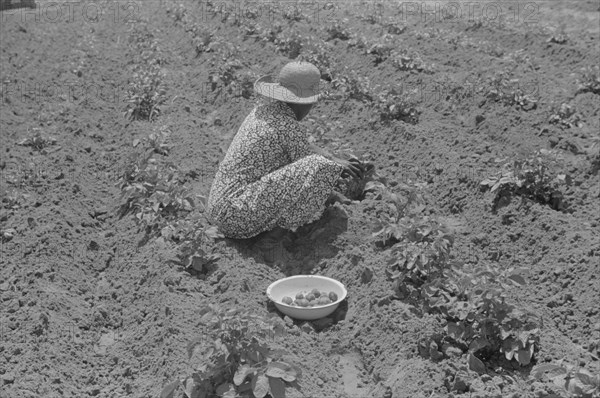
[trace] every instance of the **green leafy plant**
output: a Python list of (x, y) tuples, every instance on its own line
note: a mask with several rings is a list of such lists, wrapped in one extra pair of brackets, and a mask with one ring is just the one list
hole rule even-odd
[(562, 24), (561, 25), (552, 35), (546, 42), (560, 44), (564, 44), (568, 41), (568, 37), (565, 31), (566, 24)]
[(494, 203), (496, 206), (499, 200), (504, 196), (512, 193), (529, 198), (543, 204), (549, 204), (552, 208), (559, 210), (564, 208), (563, 195), (561, 188), (566, 184), (570, 183), (570, 178), (565, 174), (559, 174), (553, 171), (552, 167), (556, 161), (553, 152), (545, 150), (539, 150), (529, 157), (508, 162), (503, 165), (502, 171), (493, 176), (487, 178), (479, 183), (483, 187), (489, 188), (491, 192), (496, 192)]
[(236, 71), (242, 69), (243, 67), (241, 63), (238, 59), (233, 59), (225, 63), (219, 65), (218, 68), (209, 72), (208, 81), (211, 85), (211, 91), (220, 90), (229, 86), (237, 80)]
[(331, 84), (333, 89), (341, 91), (344, 94), (350, 99), (354, 99), (363, 102), (371, 102), (374, 100), (373, 93), (373, 88), (368, 78), (364, 76), (360, 76), (354, 71), (349, 72), (345, 71), (340, 73), (332, 80)]
[(37, 128), (33, 128), (35, 132), (33, 136), (23, 139), (16, 144), (23, 146), (28, 146), (38, 151), (42, 151), (45, 148), (56, 144), (56, 138), (49, 136), (43, 135), (41, 130)]
[(184, 22), (188, 14), (187, 15), (187, 10), (184, 6), (183, 4), (168, 3), (168, 6), (166, 12), (170, 17), (174, 19), (175, 22)]
[(537, 98), (534, 97), (535, 92), (526, 92), (525, 88), (531, 89), (536, 87), (532, 84), (524, 84), (519, 81), (519, 79), (511, 79), (509, 71), (501, 71), (495, 73), (492, 77), (488, 78), (487, 85), (487, 91), (485, 94), (486, 98), (502, 103), (507, 106), (518, 106), (522, 109), (527, 111), (537, 108)]
[(122, 191), (120, 201), (119, 213), (121, 217), (133, 212), (137, 221), (146, 228), (147, 232), (161, 233), (167, 225), (179, 219), (193, 209), (194, 201), (187, 187), (180, 181), (177, 168), (173, 164), (160, 162), (153, 158), (154, 148), (150, 148), (126, 166), (117, 184)]
[(305, 18), (305, 17), (301, 11), (301, 7), (292, 3), (282, 3), (285, 4), (284, 8), (281, 14), (283, 18), (292, 21), (296, 22), (300, 21)]
[(355, 47), (358, 49), (364, 49), (368, 48), (370, 44), (368, 40), (363, 36), (356, 36), (356, 35), (351, 37), (348, 41), (348, 47), (350, 48)]
[(600, 375), (593, 375), (586, 369), (570, 365), (561, 360), (556, 364), (549, 363), (541, 364), (534, 367), (531, 372), (534, 379), (543, 380), (545, 375), (557, 386), (563, 388), (569, 397), (584, 398), (592, 398), (596, 396), (600, 393)]
[(326, 39), (327, 41), (331, 40), (338, 39), (343, 41), (348, 40), (352, 37), (352, 33), (346, 28), (348, 21), (349, 20), (345, 19), (341, 21), (336, 20), (331, 22), (325, 29), (328, 35)]
[(559, 107), (555, 107), (552, 111), (549, 121), (552, 124), (557, 124), (564, 127), (570, 128), (575, 126), (580, 128), (582, 124), (582, 118), (580, 114), (576, 110), (573, 106), (565, 103), (561, 103)]
[(374, 56), (374, 60), (375, 66), (385, 61), (389, 57), (392, 52), (392, 45), (387, 42), (383, 41), (376, 43), (372, 44), (366, 51), (366, 53)]
[(130, 34), (130, 42), (139, 56), (139, 60), (135, 63), (135, 67), (132, 80), (129, 84), (127, 91), (126, 102), (128, 103), (124, 114), (129, 118), (136, 120), (153, 120), (160, 114), (160, 106), (165, 100), (166, 91), (162, 83), (163, 75), (160, 65), (166, 62), (163, 58), (156, 39), (149, 29), (147, 21), (138, 21), (134, 25)]
[(578, 85), (577, 92), (580, 93), (590, 92), (596, 94), (600, 94), (600, 67), (597, 65), (593, 66), (589, 66), (581, 70), (580, 76), (577, 80)]
[(390, 17), (380, 24), (386, 29), (387, 33), (397, 35), (399, 35), (405, 32), (407, 28), (407, 26), (403, 24), (399, 23), (397, 19), (392, 17)]
[(376, 108), (379, 112), (380, 118), (383, 122), (388, 122), (394, 120), (400, 120), (412, 124), (417, 124), (419, 119), (420, 112), (417, 106), (417, 101), (416, 97), (418, 93), (416, 89), (411, 91), (397, 90), (394, 88), (388, 90), (384, 90), (378, 93), (376, 99)]
[(388, 212), (381, 212), (376, 222), (372, 236), (378, 239), (383, 245), (392, 247), (386, 250), (388, 258), (386, 269), (386, 274), (394, 283), (394, 289), (409, 295), (407, 283), (419, 287), (429, 279), (442, 274), (447, 265), (454, 239), (446, 226), (433, 217), (424, 214), (425, 202), (417, 187), (406, 184), (399, 184), (400, 193), (391, 192), (379, 182), (374, 182), (365, 189), (379, 191), (383, 200), (388, 206)]
[(159, 68), (155, 67), (141, 67), (133, 76), (133, 80), (130, 84), (127, 91), (127, 108), (125, 113), (127, 117), (136, 120), (153, 120), (160, 114), (160, 106), (164, 101), (165, 91), (162, 84), (163, 75)]
[(321, 74), (321, 78), (328, 81), (332, 81), (336, 73), (330, 54), (331, 54), (332, 50), (331, 46), (324, 42), (320, 41), (313, 41), (309, 40), (304, 47), (302, 52), (297, 59), (300, 61), (312, 62), (319, 70)]
[(482, 373), (485, 369), (480, 363), (479, 357), (488, 358), (497, 353), (502, 353), (507, 360), (515, 360), (522, 365), (529, 364), (539, 344), (539, 333), (541, 322), (532, 314), (520, 309), (506, 301), (506, 293), (511, 285), (523, 286), (526, 282), (522, 275), (524, 270), (518, 269), (499, 270), (493, 267), (478, 265), (455, 264), (446, 270), (439, 278), (433, 279), (424, 284), (421, 294), (428, 312), (438, 312), (443, 314), (448, 322), (445, 332), (447, 339), (441, 343), (451, 342), (469, 352), (469, 363), (472, 369)]
[(23, 199), (26, 199), (25, 194), (19, 192), (17, 189), (12, 188), (10, 189), (4, 189), (2, 192), (2, 196), (1, 201), (3, 205), (2, 206), (7, 209), (19, 209), (23, 203)]
[(396, 50), (391, 53), (390, 56), (392, 60), (392, 64), (396, 67), (397, 70), (404, 71), (414, 71), (426, 73), (430, 74), (434, 72), (434, 66), (426, 63), (422, 60), (419, 54), (413, 51), (404, 49), (402, 50)]
[(283, 27), (280, 23), (276, 22), (272, 24), (267, 28), (264, 28), (260, 31), (259, 36), (260, 36), (262, 41), (267, 42), (275, 43), (275, 42), (278, 38), (279, 34), (283, 31)]
[(276, 45), (276, 50), (291, 59), (297, 58), (301, 51), (303, 47), (303, 36), (302, 36), (296, 32), (282, 32), (277, 35), (274, 41), (275, 47)]
[(454, 239), (447, 226), (434, 218), (423, 214), (426, 205), (418, 187), (400, 183), (401, 194), (392, 193), (382, 183), (374, 182), (367, 189), (376, 192), (375, 198), (380, 198), (387, 206), (387, 211), (381, 211), (373, 235), (386, 245), (393, 244), (386, 250), (388, 257), (385, 273), (392, 282), (396, 297), (412, 303), (424, 312), (441, 314), (447, 322), (444, 332), (419, 343), (422, 355), (436, 359), (442, 358), (444, 354), (437, 351), (441, 347), (454, 347), (462, 353), (467, 353), (467, 361), (470, 368), (480, 373), (486, 372), (483, 360), (502, 353), (508, 360), (515, 360), (522, 365), (529, 365), (538, 347), (540, 322), (531, 314), (519, 309), (506, 301), (506, 293), (511, 285), (522, 286), (525, 282), (520, 269), (499, 270), (495, 268), (478, 264), (461, 264), (450, 261), (450, 254)]
[[(167, 156), (171, 146), (167, 144), (167, 140), (170, 134), (169, 130), (166, 126), (162, 126), (157, 131), (153, 132), (146, 137), (143, 142), (148, 149), (152, 149), (154, 153)], [(142, 142), (138, 139), (133, 140), (133, 146), (136, 147)]]
[(372, 3), (373, 9), (369, 12), (362, 13), (357, 17), (362, 21), (372, 25), (377, 24), (382, 20), (383, 4), (379, 3)]
[(192, 43), (196, 52), (196, 56), (200, 56), (202, 54), (206, 52), (213, 52), (219, 45), (219, 40), (215, 39), (215, 35), (214, 32), (210, 31), (205, 28), (198, 25), (194, 25), (190, 30), (192, 34)]
[(210, 339), (191, 342), (188, 346), (188, 354), (194, 370), (192, 375), (183, 380), (172, 383), (164, 387), (162, 397), (170, 398), (179, 387), (183, 387), (189, 398), (225, 397), (248, 397), (263, 398), (269, 394), (274, 398), (285, 397), (285, 391), (288, 386), (297, 387), (296, 380), (301, 377), (301, 369), (285, 360), (286, 352), (269, 348), (269, 341), (283, 333), (285, 326), (280, 318), (275, 315), (269, 318), (249, 313), (244, 309), (233, 309), (225, 310), (211, 305), (200, 310), (200, 321), (207, 327), (206, 334)]
[(349, 176), (340, 178), (336, 183), (334, 189), (348, 199), (355, 200), (362, 200), (364, 196), (364, 191), (368, 183), (376, 179), (376, 173), (375, 166), (367, 160), (353, 155), (347, 156), (339, 151), (335, 151), (336, 157), (348, 160), (355, 159), (359, 161), (363, 167), (364, 173), (362, 177), (358, 179), (353, 178)]

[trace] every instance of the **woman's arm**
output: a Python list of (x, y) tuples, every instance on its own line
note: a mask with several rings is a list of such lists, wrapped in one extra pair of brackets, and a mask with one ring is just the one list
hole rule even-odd
[(344, 176), (348, 174), (353, 177), (358, 179), (363, 177), (364, 173), (364, 168), (358, 159), (345, 160), (337, 157), (332, 154), (328, 151), (319, 147), (313, 143), (309, 143), (309, 147), (315, 154), (320, 155), (344, 167), (344, 171), (341, 176)]

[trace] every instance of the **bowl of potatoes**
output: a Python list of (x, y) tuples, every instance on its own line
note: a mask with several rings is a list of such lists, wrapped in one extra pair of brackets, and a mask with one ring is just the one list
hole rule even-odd
[(334, 279), (322, 276), (314, 275), (298, 275), (281, 279), (271, 284), (267, 289), (267, 295), (271, 301), (273, 301), (278, 310), (292, 318), (303, 320), (316, 320), (327, 316), (334, 312), (347, 295), (347, 291), (344, 285), (340, 282)]

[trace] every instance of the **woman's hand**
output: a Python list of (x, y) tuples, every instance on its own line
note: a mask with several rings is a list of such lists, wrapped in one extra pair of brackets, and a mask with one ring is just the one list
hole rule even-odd
[(350, 176), (356, 179), (362, 179), (364, 176), (364, 166), (359, 160), (354, 158), (350, 160), (346, 160), (338, 158), (335, 158), (334, 161), (343, 167), (344, 167), (344, 171), (342, 173), (342, 177), (346, 177)]

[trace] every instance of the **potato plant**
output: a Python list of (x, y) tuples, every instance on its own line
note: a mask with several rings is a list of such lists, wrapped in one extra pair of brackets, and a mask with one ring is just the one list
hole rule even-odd
[(215, 91), (219, 94), (229, 89), (233, 88), (232, 84), (238, 79), (237, 75), (237, 71), (241, 70), (243, 67), (241, 63), (238, 59), (233, 59), (225, 63), (219, 65), (219, 67), (209, 72), (208, 82), (211, 86), (211, 91)]
[(388, 17), (388, 18), (384, 20), (385, 21), (380, 24), (384, 27), (388, 34), (399, 35), (403, 33), (407, 30), (407, 26), (404, 24), (400, 23), (397, 19), (392, 17)]
[(161, 163), (153, 157), (156, 148), (151, 147), (127, 164), (117, 184), (121, 190), (119, 213), (121, 217), (133, 212), (137, 221), (146, 228), (147, 233), (162, 233), (169, 224), (175, 222), (194, 208), (194, 201), (189, 191), (180, 180), (177, 168), (173, 165), (168, 163)]
[(299, 55), (298, 60), (313, 63), (319, 70), (321, 74), (321, 78), (327, 81), (331, 82), (336, 75), (336, 69), (330, 55), (331, 49), (329, 44), (320, 40), (312, 41), (314, 40), (308, 40), (306, 44), (304, 45), (302, 53)]
[(41, 129), (37, 128), (34, 128), (35, 133), (31, 137), (25, 138), (19, 141), (17, 145), (33, 147), (32, 148), (37, 151), (41, 151), (45, 148), (49, 146), (55, 145), (57, 141), (54, 137), (43, 135)]
[(276, 37), (274, 41), (275, 47), (276, 45), (276, 50), (291, 59), (297, 58), (301, 51), (303, 47), (303, 37), (299, 34), (295, 32), (280, 32)]
[(542, 323), (537, 317), (507, 302), (506, 297), (511, 285), (521, 286), (526, 283), (521, 270), (511, 269), (500, 271), (492, 267), (485, 267), (478, 265), (454, 264), (436, 278), (428, 280), (422, 287), (420, 294), (426, 312), (442, 314), (448, 322), (441, 345), (449, 343), (468, 352), (468, 360), (470, 368), (480, 373), (485, 373), (485, 367), (480, 358), (486, 359), (500, 353), (508, 360), (515, 360), (521, 365), (529, 365), (539, 345), (539, 333)]
[(374, 65), (378, 65), (383, 62), (389, 57), (392, 52), (392, 45), (388, 42), (384, 41), (380, 41), (369, 46), (369, 47), (366, 51), (366, 53), (374, 57)]
[(564, 209), (562, 187), (570, 182), (570, 178), (565, 174), (559, 174), (554, 171), (557, 161), (552, 152), (545, 150), (539, 150), (529, 157), (508, 162), (503, 165), (502, 171), (481, 181), (480, 185), (485, 188), (489, 188), (491, 192), (496, 192), (494, 207), (498, 204), (500, 199), (505, 195), (513, 193), (533, 200), (542, 204), (547, 204), (556, 210)]
[(177, 389), (183, 388), (188, 398), (231, 397), (246, 397), (265, 398), (269, 393), (272, 398), (285, 398), (285, 389), (290, 386), (297, 387), (296, 380), (300, 378), (302, 373), (298, 367), (283, 359), (288, 354), (281, 350), (270, 349), (268, 341), (281, 334), (285, 327), (278, 316), (267, 318), (263, 316), (248, 313), (245, 309), (235, 309), (225, 310), (211, 305), (199, 311), (201, 323), (207, 327), (206, 338), (188, 344), (188, 356), (195, 371), (185, 379), (171, 383), (164, 387), (161, 397), (172, 398)]
[(527, 111), (536, 109), (538, 100), (536, 97), (537, 91), (537, 87), (535, 83), (527, 84), (519, 81), (519, 79), (510, 78), (510, 72), (505, 70), (497, 72), (492, 76), (487, 79), (487, 90), (484, 94), (486, 98), (503, 104), (507, 106), (517, 106), (521, 109)]
[(153, 120), (160, 114), (160, 106), (165, 100), (165, 89), (162, 81), (164, 77), (160, 67), (165, 61), (162, 57), (156, 39), (150, 31), (146, 22), (142, 21), (133, 26), (130, 36), (130, 42), (134, 48), (138, 55), (139, 60), (135, 63), (135, 67), (132, 80), (129, 84), (126, 100), (127, 104), (125, 112), (126, 117), (136, 120)]
[(444, 333), (438, 336), (436, 341), (427, 341), (421, 344), (421, 353), (434, 359), (443, 357), (436, 348), (451, 345), (466, 353), (466, 359), (470, 368), (480, 373), (485, 373), (485, 366), (482, 360), (501, 354), (508, 360), (515, 360), (522, 365), (529, 365), (539, 345), (539, 331), (542, 323), (534, 316), (507, 302), (505, 298), (510, 285), (522, 286), (525, 282), (520, 270), (511, 269), (500, 271), (494, 268), (450, 262), (450, 251), (455, 239), (445, 226), (434, 218), (423, 214), (425, 207), (424, 200), (417, 187), (405, 184), (399, 185), (402, 194), (393, 193), (379, 182), (374, 182), (366, 189), (374, 192), (387, 204), (389, 211), (380, 213), (373, 236), (381, 240), (384, 245), (393, 244), (386, 250), (388, 255), (386, 270), (387, 277), (392, 281), (396, 298), (406, 300), (425, 312), (441, 314), (447, 323)]
[(576, 111), (575, 107), (565, 103), (561, 103), (559, 107), (554, 108), (550, 117), (549, 118), (549, 122), (552, 124), (556, 124), (562, 127), (566, 128), (577, 127), (581, 127), (583, 123), (581, 115)]
[(326, 39), (328, 41), (332, 40), (337, 39), (344, 41), (349, 40), (353, 35), (347, 28), (348, 19), (340, 21), (332, 21), (329, 25), (325, 27), (325, 30), (328, 35)]
[(415, 90), (409, 92), (401, 90), (396, 90), (394, 87), (388, 90), (384, 90), (377, 94), (376, 99), (376, 107), (379, 112), (380, 118), (383, 122), (389, 122), (393, 120), (400, 120), (410, 124), (417, 124), (419, 119), (420, 111), (417, 107), (417, 102), (416, 98), (417, 94)]
[(578, 85), (577, 92), (580, 93), (590, 92), (594, 94), (600, 94), (600, 67), (597, 65), (593, 66), (590, 66), (582, 69), (579, 77), (577, 80)]
[(404, 71), (415, 71), (430, 74), (434, 73), (434, 69), (433, 65), (426, 64), (416, 52), (404, 49), (400, 50), (395, 50), (391, 52), (390, 56), (393, 64), (397, 70)]
[(374, 101), (373, 88), (368, 77), (359, 76), (355, 71), (349, 72), (345, 69), (332, 80), (332, 89), (339, 90), (350, 99), (354, 99), (363, 102), (370, 102)]
[(547, 41), (547, 42), (551, 43), (560, 44), (564, 44), (568, 41), (568, 37), (565, 31), (565, 24), (561, 24), (561, 25), (551, 36)]
[(406, 184), (399, 184), (397, 188), (399, 192), (390, 191), (382, 182), (374, 181), (367, 184), (365, 191), (372, 192), (386, 204), (387, 212), (383, 212), (379, 214), (379, 218), (375, 220), (375, 225), (373, 233), (373, 237), (377, 238), (383, 245), (388, 246), (391, 244), (407, 241), (420, 242), (433, 231), (437, 231), (438, 227), (434, 220), (430, 220), (426, 215), (422, 214), (426, 207), (424, 198), (421, 192), (417, 187)]

